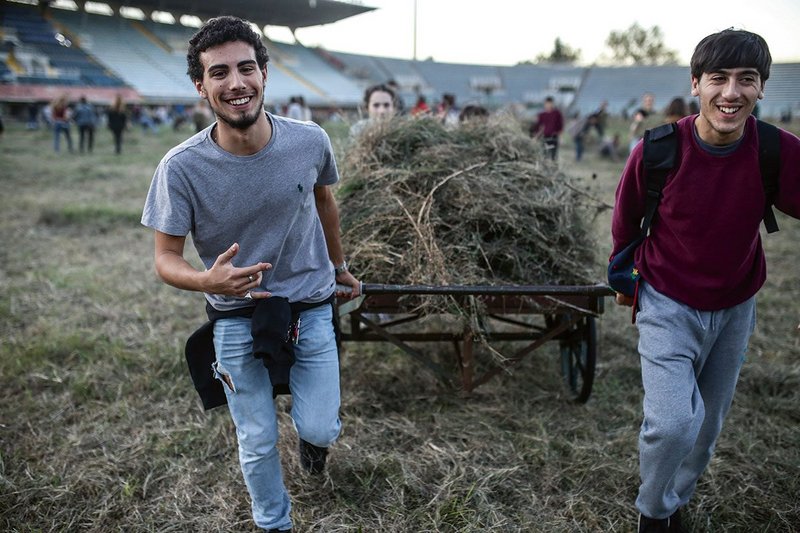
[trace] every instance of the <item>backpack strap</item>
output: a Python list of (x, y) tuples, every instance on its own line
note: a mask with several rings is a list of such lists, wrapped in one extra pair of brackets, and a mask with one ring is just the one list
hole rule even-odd
[(677, 127), (673, 122), (645, 131), (643, 141), (643, 155), (645, 175), (647, 187), (647, 195), (645, 207), (645, 213), (642, 224), (642, 235), (646, 235), (653, 219), (659, 203), (668, 172), (676, 165), (678, 148)]
[(773, 233), (779, 230), (772, 206), (778, 193), (780, 166), (780, 138), (778, 128), (771, 124), (758, 120), (757, 124), (758, 138), (759, 164), (765, 196), (765, 203), (763, 221), (768, 233)]

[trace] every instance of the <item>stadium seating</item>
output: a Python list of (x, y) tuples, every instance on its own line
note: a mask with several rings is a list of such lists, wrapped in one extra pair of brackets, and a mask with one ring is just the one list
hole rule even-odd
[(152, 101), (163, 100), (193, 100), (197, 98), (196, 90), (185, 74), (185, 56), (165, 49), (133, 26), (133, 21), (119, 17), (109, 17), (101, 15), (55, 10), (51, 12), (52, 19), (77, 39), (83, 49), (109, 68), (129, 85), (137, 89), (142, 96)]
[[(430, 60), (419, 61), (337, 52), (266, 40), (270, 56), (266, 103), (279, 108), (293, 96), (302, 96), (312, 107), (353, 108), (358, 106), (366, 86), (394, 79), (400, 87), (400, 96), (409, 108), (418, 94), (426, 95), (430, 104), (435, 104), (443, 93), (454, 93), (458, 106), (476, 102), (491, 108), (519, 104), (534, 110), (546, 96), (553, 96), (566, 113), (586, 115), (607, 101), (609, 114), (632, 112), (644, 92), (654, 93), (656, 109), (660, 112), (673, 97), (690, 98), (690, 74), (687, 66), (582, 67), (547, 65), (496, 66), (441, 63)], [(197, 100), (196, 90), (186, 75), (186, 46), (196, 28), (50, 8), (46, 19), (35, 6), (4, 2), (0, 26), (4, 28), (5, 48), (13, 47), (14, 55), (0, 55), (0, 84), (26, 83), (57, 86), (132, 87), (146, 102), (183, 103)], [(758, 103), (763, 117), (776, 117), (800, 110), (796, 87), (800, 84), (800, 63), (773, 64), (764, 100)]]
[(690, 74), (687, 66), (632, 66), (630, 67), (594, 67), (589, 70), (581, 86), (573, 108), (582, 114), (591, 112), (599, 107), (602, 101), (608, 101), (608, 112), (614, 114), (632, 111), (640, 102), (640, 96), (648, 91), (654, 95), (656, 109), (660, 111), (675, 97), (690, 98)]
[[(15, 55), (19, 57), (26, 72), (16, 74), (17, 83), (119, 87), (125, 85), (120, 79), (112, 75), (94, 61), (79, 47), (57, 31), (36, 9), (28, 6), (4, 4), (2, 25), (15, 29)], [(3, 77), (13, 77), (11, 72)]]

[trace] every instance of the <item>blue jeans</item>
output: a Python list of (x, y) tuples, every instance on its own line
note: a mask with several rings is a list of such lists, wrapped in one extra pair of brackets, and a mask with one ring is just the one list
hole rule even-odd
[(73, 148), (71, 136), (71, 132), (69, 123), (65, 122), (58, 121), (53, 123), (54, 143), (54, 151), (59, 153), (60, 149), (60, 136), (62, 132), (63, 132), (67, 140), (68, 148), (71, 153), (73, 150)]
[(679, 508), (687, 504), (695, 489), (698, 480), (710, 461), (716, 442), (733, 399), (736, 385), (749, 340), (755, 326), (755, 296), (733, 307), (716, 311), (699, 311), (661, 294), (645, 282), (641, 282), (639, 290), (640, 309), (635, 319), (640, 334), (639, 347), (644, 395), (643, 407), (644, 417), (639, 436), (640, 473), (641, 481), (636, 505), (641, 514), (654, 519), (667, 518)]
[[(278, 428), (269, 375), (261, 360), (253, 357), (250, 318), (235, 317), (216, 320), (214, 327), (214, 343), (216, 354), (215, 372), (225, 388), (229, 409), (237, 431), (240, 464), (246, 486), (251, 498), (254, 521), (258, 527), (266, 529), (288, 529), (292, 527), (290, 499), (283, 482), (280, 460), (277, 447)], [(340, 394), (338, 353), (332, 321), (332, 309), (330, 305), (322, 305), (301, 313), (299, 339), (294, 348), (295, 361), (290, 373), (290, 386), (292, 393), (291, 417), (300, 438), (316, 446), (329, 447), (339, 435), (341, 425), (339, 417)]]

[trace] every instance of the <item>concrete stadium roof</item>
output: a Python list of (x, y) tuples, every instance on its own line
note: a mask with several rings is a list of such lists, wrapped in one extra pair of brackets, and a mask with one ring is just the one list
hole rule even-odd
[(226, 0), (222, 2), (211, 0), (122, 0), (122, 1), (105, 1), (116, 10), (122, 5), (136, 7), (146, 12), (156, 10), (180, 14), (195, 15), (203, 20), (222, 15), (231, 15), (240, 17), (261, 25), (285, 26), (293, 29), (330, 23), (376, 9), (372, 7), (332, 0)]

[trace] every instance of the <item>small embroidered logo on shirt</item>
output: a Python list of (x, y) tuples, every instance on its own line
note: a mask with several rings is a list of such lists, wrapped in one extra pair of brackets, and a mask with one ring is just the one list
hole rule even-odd
[(297, 187), (299, 192), (303, 192), (303, 188), (302, 184), (298, 184)]
[(631, 273), (631, 278), (634, 279), (638, 276), (638, 269), (634, 267)]

